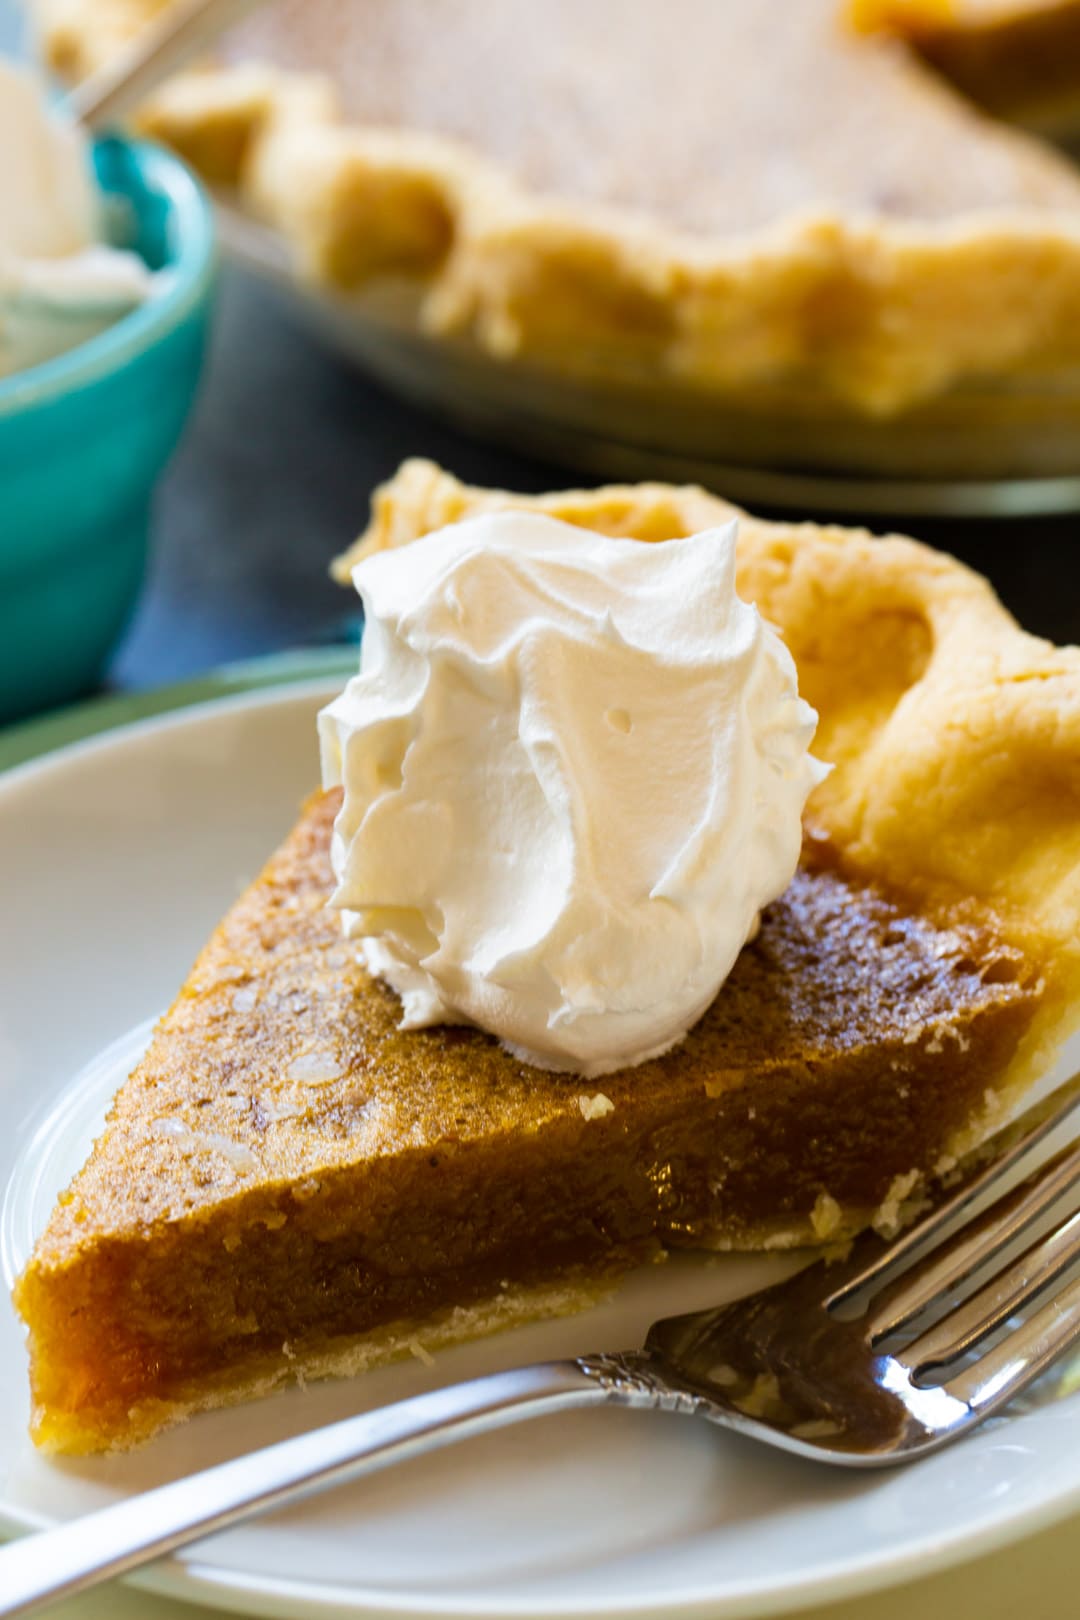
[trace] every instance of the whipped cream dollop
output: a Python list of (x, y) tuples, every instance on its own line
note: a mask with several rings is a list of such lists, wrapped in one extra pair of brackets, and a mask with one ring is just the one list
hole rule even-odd
[(0, 284), (0, 376), (21, 370), (69, 349), (95, 335), (143, 301), (155, 280), (141, 257), (105, 245), (103, 198), (94, 182), (86, 138), (72, 122), (48, 106), (31, 75), (0, 58)]
[(353, 574), (366, 617), (359, 672), (319, 718), (324, 784), (345, 787), (331, 845), (338, 906), (368, 968), (399, 993), (405, 1029), (446, 1021), (476, 1023), (526, 1062), (594, 1077), (657, 1056), (679, 1040), (712, 1002), (765, 905), (785, 889), (798, 865), (803, 803), (827, 770), (808, 754), (817, 716), (798, 695), (795, 663), (778, 635), (735, 592), (735, 524), (668, 543), (613, 539), (539, 515), (518, 512), (478, 517), (361, 561)]

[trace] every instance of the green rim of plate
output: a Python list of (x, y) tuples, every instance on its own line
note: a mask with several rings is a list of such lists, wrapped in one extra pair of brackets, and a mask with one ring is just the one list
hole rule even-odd
[(194, 679), (150, 691), (100, 697), (0, 731), (0, 772), (103, 732), (172, 711), (265, 688), (320, 679), (343, 679), (357, 669), (356, 648), (332, 648), (299, 649), (224, 666)]

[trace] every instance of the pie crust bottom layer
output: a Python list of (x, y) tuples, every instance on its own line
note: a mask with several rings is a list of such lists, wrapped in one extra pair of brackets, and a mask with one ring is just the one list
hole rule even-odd
[(291, 1380), (356, 1370), (423, 1344), (435, 1345), (586, 1303), (627, 1269), (669, 1246), (763, 1247), (840, 1239), (872, 1220), (888, 1231), (1001, 1108), (993, 1082), (1007, 1073), (1045, 995), (1039, 968), (1000, 932), (991, 913), (940, 916), (846, 870), (828, 842), (809, 838), (801, 867), (709, 1010), (680, 1046), (656, 1061), (591, 1082), (528, 1068), (475, 1029), (398, 1031), (396, 998), (360, 970), (330, 909), (329, 839), (338, 795), (313, 797), (286, 843), (218, 928), (116, 1104), (86, 1166), (62, 1198), (14, 1293), (30, 1331), (34, 1438), (52, 1451), (81, 1452), (128, 1445), (193, 1412), (266, 1392)]

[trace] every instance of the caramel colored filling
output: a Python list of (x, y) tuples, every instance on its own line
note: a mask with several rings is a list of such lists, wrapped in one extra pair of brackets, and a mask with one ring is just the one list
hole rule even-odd
[(136, 1403), (171, 1398), (236, 1369), (296, 1362), (323, 1346), (570, 1274), (611, 1275), (665, 1244), (740, 1246), (832, 1236), (866, 1222), (913, 1172), (930, 1172), (957, 1131), (979, 1116), (1032, 1017), (1041, 991), (1034, 968), (984, 920), (933, 920), (844, 872), (813, 847), (709, 1011), (680, 1046), (654, 1062), (592, 1082), (530, 1069), (473, 1029), (396, 1030), (396, 998), (359, 970), (325, 901), (330, 884), (328, 841), (337, 795), (315, 797), (284, 847), (221, 924), (114, 1107), (90, 1160), (58, 1207), (15, 1293), (30, 1328), (37, 1434), (61, 1448), (122, 1442)]

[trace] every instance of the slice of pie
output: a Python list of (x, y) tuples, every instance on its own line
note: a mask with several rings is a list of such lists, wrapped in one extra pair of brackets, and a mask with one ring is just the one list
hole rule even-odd
[[(87, 1164), (61, 1199), (14, 1292), (29, 1330), (34, 1438), (47, 1449), (76, 1452), (128, 1445), (193, 1412), (264, 1393), (297, 1378), (358, 1371), (377, 1360), (585, 1304), (630, 1267), (673, 1246), (760, 1247), (839, 1239), (872, 1221), (889, 1231), (1044, 1068), (1080, 1008), (1080, 655), (1022, 634), (977, 575), (909, 540), (743, 518), (739, 544), (740, 587), (782, 631), (798, 661), (801, 688), (822, 716), (815, 751), (837, 767), (809, 801), (803, 864), (708, 1011), (681, 1045), (651, 1063), (590, 1082), (525, 1066), (480, 1032), (454, 1027), (401, 1032), (396, 997), (361, 971), (328, 904), (334, 794), (312, 797), (285, 845), (223, 920), (117, 1101)], [(364, 548), (398, 545), (476, 511), (530, 506), (608, 533), (655, 541), (721, 524), (734, 509), (699, 490), (647, 485), (531, 498), (467, 489), (429, 464), (413, 462), (380, 492)]]
[[(1062, 155), (986, 119), (894, 40), (858, 35), (843, 25), (839, 0), (786, 0), (781, 12), (760, 0), (497, 0), (276, 0), (226, 36), (217, 69), (178, 78), (147, 111), (146, 124), (286, 237), (305, 271), (336, 290), (410, 286), (421, 331), (466, 336), (491, 355), (565, 375), (627, 381), (661, 377), (760, 407), (762, 398), (816, 396), (865, 416), (891, 415), (973, 378), (995, 386), (1067, 374), (1080, 361), (1080, 179)], [(162, 0), (39, 0), (47, 49), (57, 67), (75, 73), (113, 53)]]
[(924, 58), (973, 99), (998, 115), (1059, 134), (1075, 132), (1080, 121), (1080, 0), (849, 0), (852, 19), (858, 28), (887, 29), (910, 41)]

